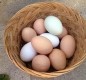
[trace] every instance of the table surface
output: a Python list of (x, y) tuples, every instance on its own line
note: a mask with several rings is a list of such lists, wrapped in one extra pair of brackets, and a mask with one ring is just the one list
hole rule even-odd
[(25, 6), (32, 3), (43, 1), (56, 1), (61, 2), (69, 6), (70, 6), (75, 9), (78, 10), (83, 17), (86, 18), (86, 0), (0, 0), (0, 74), (3, 73), (8, 73), (6, 74), (10, 75), (11, 80), (86, 80), (86, 61), (85, 61), (77, 68), (69, 73), (66, 74), (59, 77), (54, 78), (50, 79), (45, 79), (39, 78), (32, 76), (29, 75), (24, 72), (23, 72), (14, 65), (9, 59), (5, 51), (3, 42), (3, 38), (4, 30), (5, 26), (10, 18), (19, 10)]

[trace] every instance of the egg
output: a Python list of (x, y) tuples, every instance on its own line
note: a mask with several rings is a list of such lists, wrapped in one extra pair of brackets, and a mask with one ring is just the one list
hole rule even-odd
[(64, 52), (59, 49), (52, 49), (54, 50), (50, 53), (49, 58), (52, 65), (54, 69), (59, 70), (63, 70), (66, 66), (66, 58)]
[(41, 36), (37, 36), (33, 38), (31, 42), (32, 44), (32, 45), (37, 52), (41, 54), (48, 54), (52, 51), (53, 47), (51, 42), (49, 42), (51, 41), (46, 38)]
[(39, 35), (44, 37), (48, 39), (49, 39), (53, 46), (53, 47), (57, 47), (59, 44), (59, 38), (56, 36), (49, 33), (42, 33), (44, 34)]
[(61, 21), (56, 17), (54, 16), (48, 16), (47, 18), (46, 16), (44, 23), (46, 30), (50, 33), (54, 35), (58, 35), (62, 34), (63, 28)]
[(66, 28), (64, 27), (63, 26), (63, 30), (61, 34), (57, 36), (60, 38), (61, 39), (68, 34), (68, 32)]
[(32, 46), (31, 42), (30, 42), (26, 44), (22, 47), (22, 48), (20, 52), (20, 56), (21, 60), (25, 61), (23, 62), (28, 62), (32, 60), (37, 54), (33, 47)]
[(45, 32), (46, 32), (46, 30), (44, 26), (44, 20), (42, 19), (37, 19), (34, 23), (33, 27), (34, 29), (37, 33), (37, 34), (41, 34)]
[(30, 28), (31, 27), (27, 27), (23, 29), (22, 32), (22, 39), (26, 42), (30, 42), (33, 37), (37, 36), (37, 35), (34, 29)]
[(48, 71), (48, 70), (50, 67), (50, 61), (48, 57), (44, 55), (37, 55), (32, 61), (32, 68), (37, 71), (42, 72)]
[(70, 35), (66, 35), (66, 36), (62, 38), (60, 45), (61, 50), (64, 51), (65, 54), (67, 58), (69, 58), (73, 56), (75, 49), (75, 42), (74, 38)]

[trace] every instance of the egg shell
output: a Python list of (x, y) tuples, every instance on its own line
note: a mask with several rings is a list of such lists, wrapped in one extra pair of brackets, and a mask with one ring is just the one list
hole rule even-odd
[(66, 35), (66, 36), (62, 38), (60, 45), (61, 50), (64, 51), (65, 54), (67, 58), (69, 58), (73, 56), (75, 49), (75, 42), (74, 38), (70, 35)]
[(32, 46), (31, 42), (30, 42), (26, 44), (22, 47), (22, 48), (20, 52), (20, 57), (24, 62), (28, 62), (32, 60), (37, 54), (33, 47)]
[(63, 30), (61, 34), (57, 36), (60, 38), (61, 39), (68, 34), (68, 32), (66, 28), (64, 27), (63, 26)]
[(32, 68), (37, 71), (42, 72), (48, 71), (48, 70), (50, 67), (50, 61), (48, 57), (44, 55), (38, 55), (35, 57), (34, 58), (32, 61)]
[(53, 47), (52, 43), (46, 38), (41, 36), (37, 36), (33, 38), (31, 42), (32, 44), (32, 45), (37, 52), (41, 54), (48, 54), (52, 51)]
[(62, 33), (63, 29), (62, 23), (61, 22), (57, 17), (53, 16), (48, 16), (47, 18), (46, 16), (44, 23), (46, 30), (50, 33), (54, 35), (60, 35)]
[(34, 23), (33, 27), (34, 29), (37, 33), (37, 34), (41, 34), (45, 32), (46, 32), (46, 30), (44, 26), (44, 20), (42, 19), (37, 19)]
[(44, 37), (48, 39), (49, 39), (53, 46), (53, 47), (57, 47), (59, 44), (59, 38), (56, 36), (49, 33), (42, 33), (44, 34), (39, 35)]
[(50, 53), (49, 58), (54, 69), (55, 68), (57, 70), (63, 70), (66, 66), (66, 57), (64, 53), (64, 52), (59, 49), (52, 49), (54, 50)]
[(37, 36), (37, 35), (34, 29), (30, 28), (31, 27), (27, 27), (23, 29), (22, 32), (22, 39), (26, 42), (30, 42), (33, 37)]

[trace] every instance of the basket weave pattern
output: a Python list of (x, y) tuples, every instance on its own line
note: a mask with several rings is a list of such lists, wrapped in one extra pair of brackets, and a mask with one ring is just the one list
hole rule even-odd
[[(10, 59), (17, 67), (26, 72), (30, 74), (38, 77), (47, 78), (59, 76), (68, 72), (69, 72), (78, 66), (79, 66), (86, 57), (86, 25), (85, 21), (76, 11), (72, 9), (67, 7), (64, 5), (60, 3), (54, 2), (39, 2), (41, 3), (37, 3), (29, 5), (25, 7), (16, 13), (10, 20), (7, 25), (5, 30), (4, 37), (5, 47), (8, 55)], [(23, 44), (24, 44), (22, 39), (21, 36), (21, 30), (25, 27), (30, 26), (28, 27), (32, 27), (33, 24), (36, 19), (41, 18), (45, 19), (46, 16), (50, 16), (48, 15), (53, 15), (58, 17), (62, 22), (62, 23), (67, 29), (69, 34), (73, 36), (75, 38), (76, 44), (76, 50), (74, 55), (73, 58), (72, 58), (68, 61), (68, 65), (67, 65), (66, 69), (60, 71), (50, 72), (51, 73), (47, 72), (37, 72), (31, 69), (26, 67), (25, 63), (23, 62), (22, 61), (19, 57), (20, 50)]]

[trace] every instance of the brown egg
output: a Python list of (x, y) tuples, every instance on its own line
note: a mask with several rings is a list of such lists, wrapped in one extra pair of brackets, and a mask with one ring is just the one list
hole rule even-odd
[(64, 53), (64, 52), (59, 49), (52, 49), (54, 50), (50, 53), (49, 58), (53, 67), (57, 70), (61, 70), (65, 68), (66, 66), (66, 57)]
[(58, 36), (60, 39), (67, 35), (68, 33), (66, 28), (64, 27), (63, 26), (63, 30), (62, 34), (58, 35)]
[(69, 58), (73, 56), (75, 49), (75, 42), (74, 38), (70, 35), (66, 35), (66, 36), (62, 38), (60, 45), (61, 50), (64, 51), (65, 54), (67, 58)]
[(46, 30), (44, 26), (44, 20), (42, 19), (37, 19), (34, 23), (33, 27), (38, 34), (42, 34), (42, 33), (46, 32)]
[(46, 38), (41, 36), (37, 36), (33, 38), (31, 42), (32, 44), (32, 45), (37, 52), (41, 54), (48, 54), (52, 51), (53, 47), (51, 42)]
[(32, 61), (32, 68), (37, 71), (42, 72), (48, 71), (48, 70), (50, 67), (50, 61), (48, 57), (44, 55), (39, 55), (35, 56), (35, 57)]
[(27, 27), (23, 29), (22, 32), (22, 39), (26, 42), (30, 42), (33, 37), (37, 36), (36, 32), (31, 28)]

